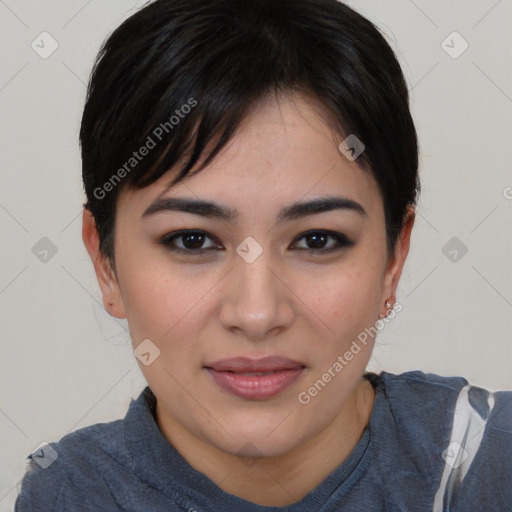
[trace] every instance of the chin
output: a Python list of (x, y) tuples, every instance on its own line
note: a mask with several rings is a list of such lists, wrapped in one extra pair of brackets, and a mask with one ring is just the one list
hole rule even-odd
[(272, 428), (267, 426), (258, 429), (254, 425), (249, 429), (245, 429), (234, 427), (229, 430), (232, 436), (226, 435), (219, 439), (211, 439), (211, 442), (215, 444), (221, 449), (234, 455), (242, 457), (275, 457), (291, 451), (302, 442), (302, 436), (299, 438), (297, 429), (292, 426), (288, 425), (284, 428), (277, 427), (282, 420), (282, 417), (273, 422)]
[(232, 454), (238, 457), (255, 459), (263, 457), (277, 457), (293, 450), (296, 444), (289, 439), (285, 444), (274, 441), (270, 442), (262, 437), (260, 440), (247, 438), (239, 438), (228, 443), (230, 446), (218, 446), (223, 450)]

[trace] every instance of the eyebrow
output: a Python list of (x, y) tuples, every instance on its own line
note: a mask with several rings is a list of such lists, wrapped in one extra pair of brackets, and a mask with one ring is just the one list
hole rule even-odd
[[(162, 212), (175, 211), (190, 213), (210, 218), (231, 222), (235, 221), (239, 215), (238, 211), (228, 207), (211, 201), (185, 198), (163, 198), (155, 200), (142, 214), (142, 218), (146, 218)], [(277, 219), (277, 224), (316, 214), (336, 210), (343, 210), (352, 211), (362, 216), (367, 217), (367, 213), (361, 204), (351, 199), (343, 197), (326, 197), (307, 201), (294, 203), (281, 209), (278, 214)]]

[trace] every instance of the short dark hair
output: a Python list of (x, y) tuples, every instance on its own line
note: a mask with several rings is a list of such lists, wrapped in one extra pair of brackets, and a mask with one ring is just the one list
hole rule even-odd
[[(344, 138), (351, 133), (363, 142), (366, 148), (356, 161), (362, 169), (373, 173), (383, 198), (388, 252), (392, 251), (402, 227), (408, 205), (415, 205), (419, 191), (417, 135), (409, 108), (408, 90), (399, 64), (390, 46), (374, 24), (338, 0), (156, 0), (126, 19), (104, 42), (96, 59), (89, 83), (80, 132), (83, 180), (87, 201), (84, 205), (94, 216), (100, 239), (100, 250), (115, 266), (114, 243), (116, 200), (122, 187), (141, 189), (155, 182), (184, 158), (188, 157), (172, 184), (180, 182), (198, 161), (209, 142), (218, 137), (217, 144), (194, 174), (206, 167), (230, 139), (241, 122), (259, 102), (272, 94), (300, 92), (320, 107), (333, 130)], [(134, 154), (140, 147), (145, 156), (136, 158)]]

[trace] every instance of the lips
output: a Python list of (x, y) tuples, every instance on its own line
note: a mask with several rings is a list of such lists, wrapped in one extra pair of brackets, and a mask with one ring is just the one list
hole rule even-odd
[(220, 360), (210, 363), (204, 364), (205, 368), (209, 368), (218, 371), (251, 374), (249, 373), (261, 374), (287, 370), (295, 370), (300, 368), (304, 368), (305, 365), (288, 358), (279, 356), (272, 356), (259, 359), (253, 359), (242, 357), (232, 358)]
[(240, 398), (252, 400), (270, 399), (278, 395), (296, 381), (305, 369), (305, 365), (293, 360), (279, 356), (272, 356), (256, 360), (242, 357), (226, 359), (208, 363), (204, 365), (207, 372), (216, 384), (225, 391)]

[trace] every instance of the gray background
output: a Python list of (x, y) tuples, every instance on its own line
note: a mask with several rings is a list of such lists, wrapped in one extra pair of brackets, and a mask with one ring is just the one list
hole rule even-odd
[[(0, 421), (2, 448), (0, 483), (0, 510), (11, 510), (26, 463), (23, 459), (44, 441), (53, 441), (78, 428), (123, 417), (131, 397), (136, 397), (145, 385), (131, 349), (126, 321), (117, 321), (104, 312), (93, 268), (81, 239), (81, 205), (85, 199), (82, 188), (78, 133), (89, 71), (101, 41), (143, 2), (124, 0), (59, 0), (40, 2), (33, 0), (0, 0), (0, 22), (2, 67), (0, 71), (1, 155), (0, 217), (2, 233), (2, 263), (0, 267), (0, 307), (2, 322)], [(511, 164), (512, 50), (510, 25), (512, 2), (508, 0), (441, 1), (411, 0), (376, 1), (356, 0), (347, 2), (385, 31), (402, 64), (411, 92), (411, 102), (420, 140), (423, 190), (409, 256), (396, 297), (404, 308), (380, 335), (369, 369), (399, 372), (418, 369), (443, 375), (463, 375), (473, 384), (492, 389), (512, 389), (512, 343), (511, 230), (512, 187)], [(59, 47), (45, 59), (40, 56), (55, 44)], [(469, 46), (461, 55), (465, 40)]]

